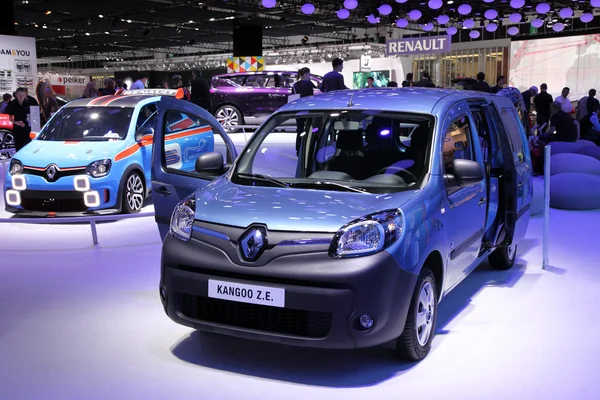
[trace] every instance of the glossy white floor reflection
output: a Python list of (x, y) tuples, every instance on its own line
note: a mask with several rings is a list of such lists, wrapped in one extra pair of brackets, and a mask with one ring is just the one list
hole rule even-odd
[(171, 322), (163, 313), (158, 295), (160, 245), (157, 231), (151, 218), (99, 225), (100, 246), (92, 247), (88, 225), (54, 226), (0, 225), (0, 399), (21, 400), (56, 399), (108, 400), (113, 399), (238, 399), (242, 400), (297, 399), (510, 399), (598, 399), (597, 372), (600, 368), (600, 343), (596, 337), (600, 326), (600, 262), (599, 239), (600, 213), (576, 213), (552, 211), (551, 270), (541, 271), (541, 219), (532, 220), (527, 240), (520, 246), (518, 266), (507, 272), (495, 272), (483, 265), (442, 303), (438, 320), (438, 333), (430, 357), (418, 364), (399, 363), (388, 356), (386, 349), (351, 351), (324, 351), (293, 348), (196, 333)]

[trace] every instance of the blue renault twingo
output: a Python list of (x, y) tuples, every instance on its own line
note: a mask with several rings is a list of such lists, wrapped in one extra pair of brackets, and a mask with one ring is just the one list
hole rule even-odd
[[(495, 269), (509, 269), (514, 264), (518, 245), (527, 230), (532, 192), (532, 169), (526, 133), (513, 102), (508, 97), (475, 92), (412, 88), (387, 88), (334, 92), (300, 99), (281, 108), (257, 130), (233, 165), (219, 153), (202, 153), (195, 163), (197, 176), (183, 174), (162, 164), (159, 137), (153, 165), (154, 188), (163, 188), (165, 200), (155, 210), (163, 239), (160, 297), (168, 317), (180, 324), (209, 332), (300, 346), (349, 349), (392, 343), (396, 355), (407, 360), (420, 360), (428, 354), (434, 336), (438, 303), (487, 257)], [(187, 195), (196, 184), (203, 188)]]

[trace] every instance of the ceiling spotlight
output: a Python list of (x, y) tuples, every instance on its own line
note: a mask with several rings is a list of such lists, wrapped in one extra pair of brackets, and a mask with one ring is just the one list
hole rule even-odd
[(193, 20), (189, 20), (188, 23), (194, 23), (194, 21)]
[(111, 33), (107, 31), (103, 32), (107, 35), (108, 35)]
[(99, 18), (103, 18), (105, 17), (101, 14), (100, 13)]
[(47, 10), (43, 13), (46, 15), (49, 15), (53, 12), (51, 10)]
[(86, 36), (90, 36), (90, 33), (88, 32), (85, 33)]
[(132, 23), (132, 20), (127, 20), (127, 23)]

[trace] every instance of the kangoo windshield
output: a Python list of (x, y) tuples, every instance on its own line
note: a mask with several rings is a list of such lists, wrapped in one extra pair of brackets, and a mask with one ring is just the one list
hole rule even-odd
[(236, 170), (232, 176), (234, 183), (249, 185), (259, 185), (328, 190), (354, 191), (381, 194), (416, 188), (427, 172), (434, 119), (431, 115), (356, 110), (338, 111), (322, 111), (278, 114), (270, 119), (253, 137), (248, 147), (240, 157)]
[(124, 139), (127, 134), (133, 112), (133, 108), (110, 107), (63, 107), (59, 111), (41, 131), (38, 140), (53, 141), (97, 141), (120, 140)]

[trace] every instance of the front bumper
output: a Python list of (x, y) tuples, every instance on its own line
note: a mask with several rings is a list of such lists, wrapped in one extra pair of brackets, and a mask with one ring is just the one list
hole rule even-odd
[[(417, 276), (400, 268), (392, 256), (386, 252), (366, 257), (339, 260), (331, 259), (325, 251), (304, 252), (278, 257), (260, 267), (238, 265), (219, 248), (195, 237), (187, 244), (168, 235), (163, 245), (160, 293), (166, 313), (174, 322), (200, 330), (244, 338), (299, 346), (344, 349), (372, 347), (394, 340), (402, 333), (416, 282)], [(208, 296), (208, 279), (285, 289), (285, 308), (273, 307), (212, 298)], [(365, 329), (360, 326), (359, 317), (367, 313), (375, 321), (371, 329)], [(222, 246), (234, 246), (231, 242), (222, 240)]]
[[(71, 216), (119, 212), (118, 191), (118, 184), (108, 177), (98, 178), (91, 178), (87, 175), (76, 175), (62, 177), (53, 182), (46, 181), (45, 177), (27, 174), (22, 174), (14, 176), (7, 174), (5, 183), (4, 192), (5, 207), (8, 212), (33, 216), (46, 216), (50, 214), (58, 216)], [(86, 186), (82, 188), (80, 183), (87, 181)]]

